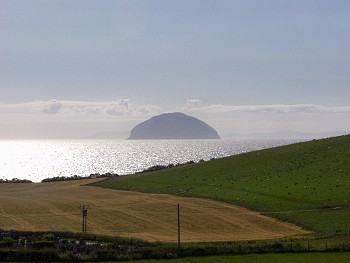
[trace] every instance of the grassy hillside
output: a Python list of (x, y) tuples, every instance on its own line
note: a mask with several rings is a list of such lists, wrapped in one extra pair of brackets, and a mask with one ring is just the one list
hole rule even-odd
[(154, 172), (114, 178), (95, 184), (104, 187), (127, 190), (158, 193), (168, 193), (181, 196), (204, 197), (242, 205), (304, 226), (317, 231), (350, 231), (350, 135), (301, 143), (248, 153), (201, 163)]

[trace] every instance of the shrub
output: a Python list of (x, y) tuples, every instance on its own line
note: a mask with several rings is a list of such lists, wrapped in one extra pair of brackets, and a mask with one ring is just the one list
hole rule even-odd
[(0, 240), (0, 247), (12, 247), (14, 245), (15, 241), (10, 237), (4, 237), (3, 240)]

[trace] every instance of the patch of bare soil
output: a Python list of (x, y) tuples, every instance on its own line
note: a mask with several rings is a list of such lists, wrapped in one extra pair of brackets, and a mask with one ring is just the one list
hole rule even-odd
[(64, 231), (81, 232), (82, 218), (80, 205), (88, 206), (87, 225), (87, 232), (98, 234), (139, 238), (150, 241), (156, 241), (177, 242), (177, 204), (180, 203), (181, 227), (181, 241), (186, 242), (198, 242), (270, 239), (303, 234), (307, 232), (297, 226), (268, 217), (241, 207), (206, 199), (177, 197), (172, 195), (150, 194), (99, 188), (91, 186), (80, 186), (83, 184), (92, 182), (92, 180), (80, 180), (64, 182), (32, 184), (0, 184), (0, 228), (37, 231)]

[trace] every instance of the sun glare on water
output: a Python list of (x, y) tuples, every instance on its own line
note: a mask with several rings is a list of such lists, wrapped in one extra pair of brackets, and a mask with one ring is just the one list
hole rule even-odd
[(31, 180), (35, 182), (39, 182), (45, 178), (60, 176), (87, 176), (93, 173), (98, 173), (102, 174), (107, 172), (116, 173), (120, 175), (130, 174), (140, 171), (154, 165), (162, 165), (182, 163), (192, 161), (207, 160), (275, 146), (291, 143), (293, 141), (287, 140), (244, 140), (240, 141), (234, 140), (182, 140), (140, 141), (107, 140), (4, 140), (0, 142), (0, 179), (10, 179), (14, 178)]

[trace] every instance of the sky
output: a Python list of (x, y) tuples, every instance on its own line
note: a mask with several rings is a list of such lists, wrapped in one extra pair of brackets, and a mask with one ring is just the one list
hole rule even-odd
[(117, 137), (126, 138), (130, 130), (137, 124), (155, 115), (167, 112), (182, 112), (205, 121), (218, 131), (222, 137), (235, 133), (249, 134), (288, 131), (311, 133), (336, 131), (350, 133), (350, 1), (328, 0), (151, 0), (144, 1), (137, 0), (0, 0), (0, 139), (86, 138), (97, 133), (113, 132)]

